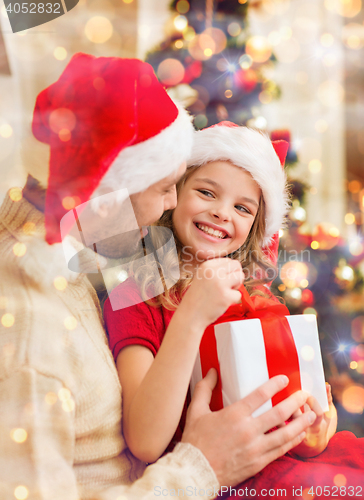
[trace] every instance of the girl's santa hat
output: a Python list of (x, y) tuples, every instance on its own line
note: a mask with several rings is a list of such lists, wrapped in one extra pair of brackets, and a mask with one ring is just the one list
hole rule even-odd
[(97, 58), (80, 53), (73, 57), (58, 80), (38, 95), (33, 116), (32, 131), (35, 138), (50, 147), (49, 170), (45, 210), (46, 238), (49, 244), (61, 241), (59, 226), (60, 221), (72, 204), (78, 205), (100, 195), (127, 187), (129, 194), (140, 192), (176, 171), (182, 162), (189, 158), (193, 139), (193, 129), (190, 118), (186, 111), (175, 104), (157, 79), (150, 65), (139, 60), (104, 57)]
[(195, 133), (192, 155), (188, 161), (188, 167), (199, 165), (214, 161), (229, 161), (235, 165), (248, 171), (261, 188), (265, 204), (266, 222), (265, 235), (262, 244), (266, 247), (273, 243), (274, 236), (282, 226), (288, 209), (288, 195), (286, 177), (283, 167), (289, 144), (285, 141), (277, 141), (271, 142), (269, 138), (260, 131), (241, 126), (225, 121)]

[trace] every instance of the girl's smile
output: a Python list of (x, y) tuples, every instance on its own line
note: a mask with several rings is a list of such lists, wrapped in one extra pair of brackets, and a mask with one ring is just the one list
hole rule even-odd
[(179, 194), (177, 206), (173, 214), (173, 222), (176, 234), (183, 246), (188, 248), (189, 252), (194, 256), (196, 263), (215, 257), (222, 257), (230, 254), (242, 246), (248, 236), (258, 210), (261, 193), (260, 188), (248, 172), (226, 161), (215, 161), (201, 166), (188, 177)]

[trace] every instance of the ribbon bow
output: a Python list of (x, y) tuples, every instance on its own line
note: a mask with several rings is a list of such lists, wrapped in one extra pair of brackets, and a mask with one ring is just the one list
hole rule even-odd
[(289, 385), (272, 398), (272, 405), (276, 405), (293, 393), (301, 389), (301, 384), (298, 355), (291, 330), (288, 322), (285, 316), (290, 315), (286, 306), (271, 299), (259, 296), (250, 297), (243, 284), (239, 290), (242, 296), (241, 303), (232, 305), (219, 319), (205, 330), (200, 346), (200, 353), (202, 376), (204, 377), (210, 368), (216, 368), (219, 376), (218, 382), (213, 392), (210, 406), (213, 411), (223, 408), (222, 391), (219, 362), (218, 358), (214, 326), (223, 323), (248, 319), (260, 319), (264, 338), (268, 373), (270, 378), (280, 374), (285, 374), (289, 379)]

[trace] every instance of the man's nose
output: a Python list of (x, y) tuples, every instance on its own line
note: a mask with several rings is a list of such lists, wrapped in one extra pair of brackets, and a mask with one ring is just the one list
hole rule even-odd
[(174, 186), (173, 190), (165, 197), (164, 204), (164, 211), (173, 209), (176, 207), (177, 203), (177, 197), (176, 186)]

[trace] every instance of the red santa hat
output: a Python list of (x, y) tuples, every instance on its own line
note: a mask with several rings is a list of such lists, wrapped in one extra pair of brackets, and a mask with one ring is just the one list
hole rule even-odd
[(102, 194), (126, 188), (130, 194), (142, 191), (177, 170), (181, 163), (189, 157), (193, 139), (193, 129), (190, 118), (186, 111), (175, 104), (157, 79), (150, 65), (139, 60), (104, 57), (97, 58), (80, 53), (73, 57), (58, 80), (38, 95), (33, 116), (32, 131), (36, 139), (50, 146), (49, 174), (45, 208), (46, 238), (49, 244), (61, 241), (59, 226), (60, 221), (70, 207), (68, 202), (78, 205)]
[(282, 226), (288, 209), (288, 195), (286, 177), (283, 167), (289, 144), (285, 141), (271, 141), (265, 134), (259, 131), (225, 121), (218, 124), (196, 132), (191, 156), (188, 162), (188, 167), (199, 165), (218, 160), (229, 161), (249, 172), (261, 188), (265, 204), (266, 224), (263, 246), (267, 247), (276, 242), (274, 236)]

